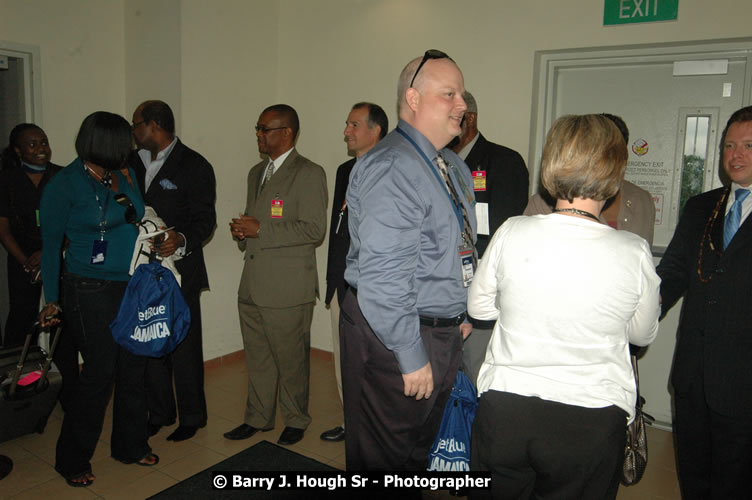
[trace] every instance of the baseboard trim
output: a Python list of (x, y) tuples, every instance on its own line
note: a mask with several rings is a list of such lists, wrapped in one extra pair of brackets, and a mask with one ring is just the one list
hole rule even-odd
[[(224, 364), (232, 362), (236, 362), (245, 358), (245, 354), (244, 350), (239, 350), (234, 352), (230, 353), (205, 361), (204, 364), (205, 369), (213, 368), (221, 366)], [(311, 357), (331, 361), (333, 358), (333, 352), (323, 350), (316, 348), (311, 348)]]

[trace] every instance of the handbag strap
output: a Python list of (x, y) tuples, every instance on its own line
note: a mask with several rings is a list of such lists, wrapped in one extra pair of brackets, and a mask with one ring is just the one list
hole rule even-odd
[(642, 403), (640, 395), (639, 382), (639, 374), (637, 357), (635, 355), (631, 355), (631, 362), (635, 381), (636, 389), (636, 408), (642, 408)]

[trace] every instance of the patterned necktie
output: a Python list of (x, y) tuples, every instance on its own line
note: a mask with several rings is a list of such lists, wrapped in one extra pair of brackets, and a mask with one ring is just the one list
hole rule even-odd
[(455, 207), (459, 206), (461, 209), (464, 223), (463, 236), (465, 245), (473, 249), (473, 268), (477, 268), (477, 251), (473, 242), (474, 241), (471, 224), (469, 218), (465, 205), (461, 201), (454, 187), (448, 172), (448, 167), (441, 155), (438, 155), (436, 159), (438, 167)]
[(267, 183), (268, 183), (272, 176), (274, 172), (275, 168), (274, 162), (272, 161), (271, 160), (266, 170), (264, 178), (259, 189), (259, 193), (263, 188)]
[(724, 226), (724, 237), (723, 235), (724, 250), (727, 248), (740, 226), (742, 207), (742, 203), (746, 197), (750, 194), (749, 190), (740, 188), (735, 191), (735, 201), (725, 219)]

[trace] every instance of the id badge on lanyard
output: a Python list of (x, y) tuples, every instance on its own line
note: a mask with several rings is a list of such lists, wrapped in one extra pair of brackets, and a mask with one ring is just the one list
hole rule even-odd
[(476, 170), (472, 171), (473, 181), (473, 187), (476, 192), (482, 191), (486, 191), (486, 170)]
[(463, 245), (458, 248), (458, 254), (460, 261), (460, 266), (462, 274), (463, 285), (465, 288), (469, 287), (474, 277), (473, 260), (473, 247), (464, 243)]
[(93, 241), (90, 262), (93, 265), (103, 265), (106, 260), (108, 241), (103, 238), (106, 231), (107, 221), (106, 217), (111, 191), (107, 188), (107, 195), (103, 205), (90, 178), (89, 180), (99, 208), (100, 214), (99, 228), (100, 230), (100, 238)]
[(271, 202), (271, 218), (283, 218), (283, 200), (276, 196)]

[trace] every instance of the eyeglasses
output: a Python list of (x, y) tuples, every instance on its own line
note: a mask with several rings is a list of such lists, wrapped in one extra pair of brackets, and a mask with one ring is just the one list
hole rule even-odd
[(428, 60), (435, 59), (442, 59), (446, 58), (454, 62), (452, 58), (445, 53), (439, 50), (434, 49), (430, 49), (425, 52), (423, 57), (414, 74), (410, 83), (410, 87), (413, 87), (414, 82), (417, 76), (421, 69)]
[(290, 127), (277, 127), (271, 128), (257, 125), (254, 127), (256, 132), (260, 132), (263, 134), (265, 134), (271, 131), (284, 129)]
[(133, 122), (131, 126), (132, 129), (135, 129), (140, 125), (146, 122), (144, 121), (146, 120), (142, 120), (138, 122)]
[(128, 196), (122, 193), (115, 194), (114, 201), (125, 208), (125, 219), (128, 224), (136, 224), (138, 221), (136, 210), (132, 202)]

